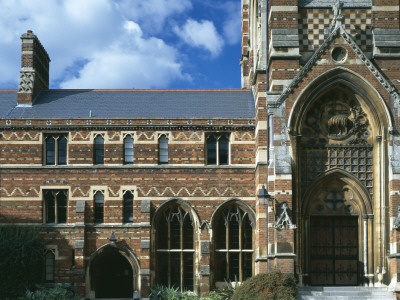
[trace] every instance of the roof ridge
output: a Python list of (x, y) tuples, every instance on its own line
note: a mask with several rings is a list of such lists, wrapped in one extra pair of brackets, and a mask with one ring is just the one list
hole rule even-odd
[(251, 91), (250, 89), (234, 88), (229, 88), (225, 89), (48, 89), (43, 91), (62, 92), (75, 92), (79, 91), (86, 92), (116, 92), (114, 91), (121, 92), (189, 92), (187, 91), (194, 92), (206, 92), (204, 91), (215, 92), (223, 91), (246, 92)]

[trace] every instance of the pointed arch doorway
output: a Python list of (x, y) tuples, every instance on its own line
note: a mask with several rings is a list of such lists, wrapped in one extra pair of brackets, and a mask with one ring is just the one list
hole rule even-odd
[(335, 169), (320, 177), (304, 196), (303, 209), (304, 217), (302, 227), (304, 238), (304, 251), (306, 255), (304, 259), (304, 267), (309, 278), (309, 284), (328, 286), (338, 285), (343, 286), (347, 285), (352, 286), (363, 284), (369, 271), (372, 259), (372, 251), (367, 251), (370, 246), (372, 224), (368, 225), (366, 217), (373, 212), (368, 193), (355, 176), (341, 170)]
[(127, 254), (122, 250), (117, 247), (108, 245), (95, 253), (90, 263), (90, 273), (91, 289), (94, 293), (95, 298), (132, 298), (135, 290), (137, 290), (137, 277), (138, 273), (135, 265)]

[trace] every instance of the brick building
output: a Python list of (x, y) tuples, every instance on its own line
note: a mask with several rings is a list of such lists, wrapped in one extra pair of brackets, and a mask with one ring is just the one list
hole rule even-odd
[[(174, 285), (205, 294), (228, 279), (242, 281), (251, 276), (275, 268), (295, 276), (300, 285), (389, 285), (392, 290), (400, 291), (397, 283), (400, 264), (400, 170), (399, 99), (400, 59), (399, 3), (392, 0), (356, 0), (339, 3), (329, 0), (242, 0), (242, 90), (49, 90), (49, 55), (31, 30), (22, 35), (22, 67), (18, 90), (0, 90), (0, 223), (39, 228), (48, 249), (45, 268), (47, 282), (71, 282), (79, 294), (91, 299), (98, 297), (148, 297), (150, 287), (158, 283)], [(271, 198), (267, 210), (265, 199), (257, 197), (264, 184)]]

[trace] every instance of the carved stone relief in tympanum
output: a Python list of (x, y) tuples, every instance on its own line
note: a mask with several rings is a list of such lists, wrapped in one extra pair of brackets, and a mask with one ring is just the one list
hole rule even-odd
[(372, 142), (371, 137), (371, 126), (366, 113), (362, 108), (356, 96), (347, 91), (339, 89), (332, 89), (325, 93), (314, 102), (304, 117), (301, 130), (302, 144), (367, 144)]

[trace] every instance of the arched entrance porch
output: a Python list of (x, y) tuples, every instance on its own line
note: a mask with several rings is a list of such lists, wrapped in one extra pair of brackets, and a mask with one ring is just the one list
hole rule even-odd
[(91, 299), (112, 298), (132, 298), (135, 291), (139, 290), (138, 283), (138, 264), (136, 259), (132, 253), (126, 247), (119, 245), (112, 245), (108, 244), (98, 249), (92, 256), (89, 263), (88, 282), (89, 280), (89, 292), (88, 294)]

